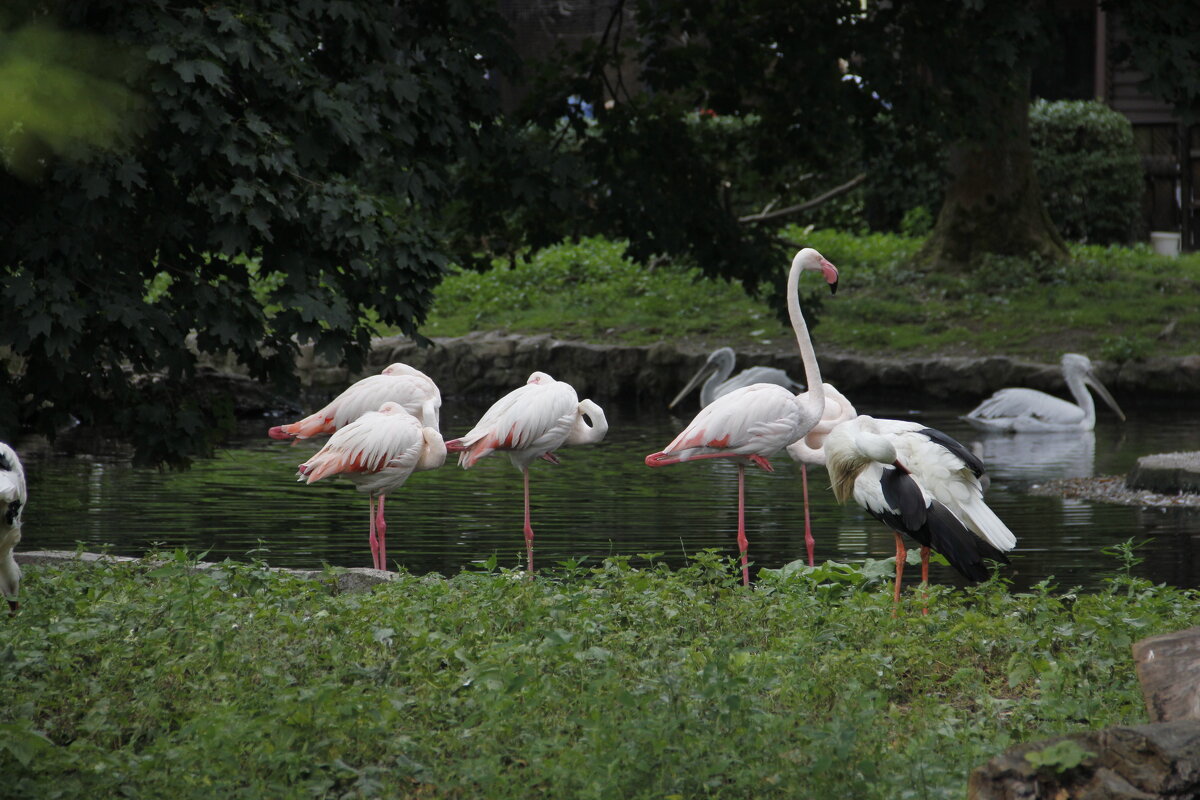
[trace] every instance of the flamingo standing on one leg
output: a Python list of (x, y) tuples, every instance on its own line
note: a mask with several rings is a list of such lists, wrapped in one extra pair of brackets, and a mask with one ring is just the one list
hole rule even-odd
[(804, 505), (805, 540), (809, 567), (814, 565), (814, 554), (815, 542), (811, 528), (807, 473), (807, 465), (826, 466), (826, 459), (823, 447), (825, 440), (834, 427), (857, 416), (857, 412), (848, 399), (829, 383), (824, 383), (823, 387), (825, 398), (824, 409), (820, 420), (805, 436), (787, 447), (788, 455), (800, 464)]
[(511, 461), (523, 474), (524, 496), (524, 531), (529, 576), (533, 574), (533, 531), (530, 518), (529, 465), (539, 458), (558, 464), (553, 451), (562, 446), (595, 443), (603, 439), (609, 427), (602, 408), (588, 399), (580, 401), (573, 387), (542, 372), (533, 372), (525, 385), (509, 393), (492, 405), (469, 433), (446, 443), (449, 452), (459, 452), (459, 463), (465, 470), (494, 451), (506, 451)]
[(798, 291), (800, 273), (806, 270), (822, 272), (832, 291), (836, 291), (838, 270), (814, 249), (806, 247), (795, 255), (789, 271), (787, 290), (788, 311), (803, 363), (808, 391), (795, 395), (783, 387), (772, 384), (757, 384), (735, 390), (719, 398), (701, 410), (687, 427), (664, 450), (647, 456), (645, 464), (654, 467), (707, 458), (729, 458), (735, 461), (738, 471), (738, 541), (744, 585), (749, 585), (748, 548), (744, 520), (744, 466), (750, 462), (770, 472), (769, 458), (804, 435), (820, 420), (825, 406), (824, 389), (812, 344), (799, 304)]
[(1009, 563), (1004, 553), (1016, 546), (1015, 536), (983, 500), (984, 464), (960, 443), (941, 432), (913, 422), (872, 418), (864, 415), (835, 427), (828, 435), (823, 447), (836, 498), (843, 503), (851, 497), (865, 510), (893, 530), (896, 546), (896, 577), (893, 616), (898, 606), (906, 551), (901, 534), (907, 534), (921, 543), (922, 583), (928, 582), (928, 557), (931, 549), (944, 555), (952, 566), (971, 581), (987, 578), (986, 559)]
[[(369, 540), (376, 569), (387, 570), (384, 506), (386, 495), (400, 488), (413, 472), (438, 468), (445, 462), (446, 446), (435, 427), (425, 425), (396, 402), (387, 402), (335, 431), (324, 447), (297, 468), (300, 479), (310, 484), (327, 476), (341, 474), (355, 483), (360, 492), (368, 493), (371, 519)], [(374, 505), (378, 497), (378, 511)]]
[(10, 614), (15, 614), (19, 608), (18, 596), (21, 574), (13, 556), (13, 549), (21, 540), (21, 515), (27, 499), (25, 478), (22, 464), (15, 451), (7, 443), (0, 442), (0, 589), (10, 608)]
[(427, 426), (438, 430), (441, 394), (433, 380), (416, 368), (397, 362), (386, 367), (380, 374), (363, 378), (346, 389), (323, 408), (296, 422), (270, 428), (267, 434), (276, 439), (303, 439), (334, 432), (368, 412), (378, 410), (384, 402), (395, 402)]

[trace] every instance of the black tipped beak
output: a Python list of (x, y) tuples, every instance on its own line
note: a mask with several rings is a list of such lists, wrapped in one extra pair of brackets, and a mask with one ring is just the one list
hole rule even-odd
[(836, 280), (828, 285), (831, 291), (831, 295), (836, 295), (838, 284)]

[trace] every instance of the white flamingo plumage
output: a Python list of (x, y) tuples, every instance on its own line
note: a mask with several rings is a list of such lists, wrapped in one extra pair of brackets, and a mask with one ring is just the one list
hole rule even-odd
[(529, 499), (529, 466), (539, 458), (558, 464), (554, 450), (565, 445), (591, 444), (601, 441), (607, 433), (608, 422), (600, 406), (588, 399), (580, 401), (574, 388), (568, 383), (556, 380), (544, 372), (533, 372), (525, 384), (496, 401), (466, 435), (446, 442), (449, 452), (459, 452), (459, 464), (466, 470), (493, 452), (507, 452), (512, 464), (522, 472), (524, 489), (524, 534), (526, 543), (528, 573), (533, 575), (533, 530), (531, 526)]
[(738, 541), (744, 585), (749, 585), (748, 548), (744, 520), (744, 476), (746, 463), (752, 463), (767, 471), (772, 469), (768, 459), (807, 433), (820, 419), (825, 408), (824, 390), (811, 340), (799, 305), (798, 292), (800, 274), (804, 271), (821, 271), (831, 290), (836, 291), (838, 270), (814, 249), (806, 247), (794, 256), (788, 275), (787, 294), (788, 311), (802, 359), (808, 391), (796, 395), (776, 384), (758, 384), (735, 390), (717, 399), (701, 410), (686, 428), (663, 450), (646, 456), (647, 465), (654, 467), (708, 458), (730, 458), (736, 463), (738, 471)]
[(962, 418), (980, 430), (1029, 433), (1094, 430), (1096, 421), (1095, 403), (1088, 389), (1093, 390), (1108, 404), (1121, 420), (1125, 421), (1125, 415), (1112, 396), (1095, 375), (1093, 364), (1087, 356), (1075, 353), (1065, 353), (1061, 360), (1063, 378), (1076, 403), (1072, 403), (1041, 391), (1027, 388), (1007, 388), (999, 390)]
[(20, 570), (14, 559), (13, 550), (21, 539), (22, 513), (27, 501), (26, 483), (23, 466), (17, 454), (8, 444), (0, 442), (0, 591), (10, 607), (10, 614), (15, 614), (19, 608), (18, 596), (21, 576)]
[(323, 408), (296, 422), (270, 428), (267, 434), (276, 439), (295, 440), (333, 433), (368, 412), (376, 411), (386, 402), (397, 403), (425, 425), (438, 430), (441, 401), (440, 391), (432, 379), (419, 370), (398, 361), (383, 369), (381, 373), (361, 379), (346, 389)]
[(838, 425), (828, 434), (823, 447), (836, 498), (843, 503), (852, 497), (858, 505), (893, 530), (896, 546), (896, 578), (894, 601), (898, 605), (906, 551), (901, 534), (911, 536), (921, 544), (923, 583), (928, 581), (928, 556), (930, 549), (942, 554), (956, 570), (972, 581), (987, 578), (986, 559), (1008, 563), (1005, 553), (1015, 547), (1016, 537), (983, 500), (984, 467), (981, 461), (960, 443), (945, 434), (915, 422), (881, 419), (863, 415)]
[[(386, 496), (401, 487), (414, 472), (438, 468), (445, 462), (446, 446), (437, 430), (424, 424), (396, 402), (386, 402), (376, 411), (367, 412), (335, 431), (323, 448), (298, 467), (299, 479), (309, 484), (331, 475), (342, 475), (354, 483), (360, 492), (369, 494), (370, 514), (370, 543), (375, 569), (387, 570), (384, 507)], [(374, 505), (378, 498), (378, 511)]]
[(801, 439), (787, 446), (787, 452), (792, 459), (800, 464), (804, 507), (805, 540), (809, 567), (815, 564), (814, 556), (815, 542), (811, 529), (807, 471), (807, 466), (826, 466), (826, 459), (823, 447), (827, 437), (834, 427), (857, 417), (857, 412), (848, 399), (831, 384), (825, 382), (823, 386), (825, 400), (821, 419)]

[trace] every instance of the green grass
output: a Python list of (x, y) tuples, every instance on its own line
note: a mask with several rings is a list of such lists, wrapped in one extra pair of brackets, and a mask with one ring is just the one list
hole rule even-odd
[(1198, 594), (1134, 579), (1116, 562), (1106, 591), (1084, 594), (1043, 585), (1016, 595), (997, 582), (966, 590), (931, 587), (927, 617), (916, 590), (908, 591), (900, 617), (892, 619), (888, 562), (782, 570), (745, 591), (730, 560), (705, 552), (674, 573), (643, 558), (613, 558), (593, 567), (570, 563), (533, 581), (493, 568), (446, 577), (405, 575), (371, 593), (334, 596), (324, 585), (271, 573), (258, 564), (232, 564), (197, 573), (181, 553), (162, 566), (114, 565), (28, 568), (20, 615), (5, 620), (0, 653), (6, 692), (0, 707), (0, 795), (18, 797), (762, 798), (961, 798), (969, 770), (1016, 742), (1145, 719), (1128, 647), (1135, 639), (1200, 623)]
[[(1062, 351), (1077, 350), (1102, 359), (1124, 361), (1148, 356), (1193, 354), (1200, 329), (1200, 253), (1173, 259), (1157, 255), (1143, 245), (1131, 248), (1075, 245), (1071, 263), (1044, 265), (996, 257), (985, 268), (968, 275), (923, 273), (909, 265), (922, 240), (889, 234), (856, 235), (832, 231), (807, 231), (793, 227), (783, 231), (789, 238), (817, 248), (842, 271), (838, 296), (825, 299), (814, 335), (819, 349), (898, 355), (1007, 355), (1054, 361)], [(790, 345), (793, 337), (764, 303), (746, 295), (739, 283), (703, 279), (698, 272), (662, 263), (651, 269), (627, 260), (622, 243), (590, 239), (547, 248), (513, 269), (503, 264), (484, 274), (459, 272), (450, 276), (438, 290), (425, 333), (432, 336), (456, 336), (483, 330), (552, 334), (560, 338), (640, 344), (664, 340), (706, 349), (726, 344), (741, 348)]]

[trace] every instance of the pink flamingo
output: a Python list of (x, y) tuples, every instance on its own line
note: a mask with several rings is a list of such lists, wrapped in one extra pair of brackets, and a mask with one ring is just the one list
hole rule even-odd
[[(438, 468), (445, 462), (446, 446), (435, 427), (425, 425), (396, 402), (386, 402), (376, 411), (369, 411), (334, 432), (324, 447), (298, 467), (299, 478), (309, 484), (331, 475), (342, 474), (354, 483), (360, 492), (368, 493), (371, 517), (369, 540), (376, 569), (387, 570), (384, 506), (386, 495), (400, 488), (413, 472)], [(374, 505), (378, 497), (378, 511)]]
[(735, 461), (738, 471), (738, 539), (744, 585), (749, 585), (748, 548), (744, 520), (744, 465), (751, 463), (772, 472), (769, 458), (804, 435), (818, 423), (825, 409), (824, 389), (812, 344), (798, 301), (799, 278), (802, 271), (820, 271), (835, 293), (838, 279), (837, 269), (814, 249), (807, 247), (796, 254), (790, 267), (787, 285), (788, 311), (803, 362), (808, 391), (796, 395), (776, 384), (756, 384), (729, 392), (702, 409), (685, 429), (664, 450), (647, 456), (645, 464), (654, 467), (707, 458), (729, 458)]
[(524, 530), (529, 575), (533, 574), (533, 532), (530, 519), (529, 465), (539, 457), (555, 464), (559, 463), (553, 452), (560, 446), (596, 443), (603, 439), (609, 427), (602, 408), (590, 400), (579, 401), (573, 387), (542, 372), (533, 372), (527, 383), (509, 393), (492, 405), (470, 432), (445, 444), (449, 452), (459, 452), (459, 463), (465, 470), (494, 451), (508, 452), (511, 463), (523, 473), (524, 495)]
[(805, 539), (809, 567), (814, 565), (814, 554), (815, 542), (811, 530), (807, 469), (807, 465), (826, 466), (826, 460), (823, 445), (827, 436), (838, 424), (854, 419), (858, 414), (847, 398), (838, 391), (832, 384), (824, 383), (823, 388), (825, 398), (823, 414), (817, 424), (800, 439), (787, 447), (787, 452), (792, 459), (800, 464), (804, 505)]
[(377, 411), (384, 402), (395, 402), (426, 425), (438, 430), (441, 398), (437, 385), (426, 375), (412, 366), (397, 362), (388, 366), (379, 374), (362, 379), (347, 388), (323, 408), (296, 422), (270, 428), (268, 434), (271, 438), (283, 440), (292, 439), (296, 440), (332, 433), (370, 411)]

